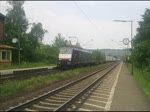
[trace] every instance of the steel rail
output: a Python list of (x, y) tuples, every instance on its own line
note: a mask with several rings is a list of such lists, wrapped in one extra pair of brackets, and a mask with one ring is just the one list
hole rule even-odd
[(89, 90), (100, 81), (109, 73), (115, 68), (118, 64), (116, 65), (104, 74), (92, 83), (89, 85), (84, 89), (77, 94), (65, 103), (56, 109), (55, 111), (65, 111), (68, 107), (69, 106), (71, 105), (78, 99), (82, 96), (84, 95), (82, 94), (84, 94)]
[(89, 75), (88, 76), (84, 76), (83, 78), (77, 80), (67, 84), (61, 87), (57, 88), (53, 90), (38, 97), (31, 100), (28, 100), (28, 101), (17, 106), (11, 108), (5, 111), (19, 111), (24, 109), (34, 104), (39, 102), (40, 101), (45, 99), (52, 95), (53, 95), (69, 87), (85, 79), (93, 75), (94, 74), (95, 74), (106, 69), (111, 66), (113, 65), (109, 65), (109, 66), (103, 68), (97, 71), (93, 72)]
[[(14, 80), (27, 79), (33, 77), (45, 75), (52, 72), (56, 72), (57, 71), (57, 67), (54, 67), (50, 69), (46, 69), (46, 71), (43, 70), (43, 71), (36, 72), (38, 71), (30, 73), (26, 72), (28, 73), (17, 74), (13, 73), (15, 74), (0, 75), (0, 84), (1, 84), (9, 80)], [(30, 70), (19, 70), (20, 71), (24, 71), (22, 72), (28, 71)], [(18, 72), (18, 71), (14, 71), (17, 72)], [(38, 70), (37, 68), (36, 70)]]

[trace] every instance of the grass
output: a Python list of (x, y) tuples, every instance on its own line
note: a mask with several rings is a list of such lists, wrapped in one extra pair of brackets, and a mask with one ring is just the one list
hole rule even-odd
[[(134, 67), (133, 71), (134, 69), (133, 74), (137, 82), (144, 92), (150, 101), (150, 73), (143, 72), (141, 69), (137, 69), (134, 65)], [(131, 72), (131, 65), (128, 66), (128, 67)]]
[(47, 66), (51, 66), (55, 64), (41, 63), (43, 62), (37, 63), (29, 63), (23, 62), (25, 63), (21, 63), (21, 65), (14, 64), (10, 66), (6, 65), (2, 66), (0, 66), (0, 70), (5, 70), (12, 69), (25, 68), (29, 68), (32, 67), (30, 68), (34, 67), (38, 67)]
[(72, 70), (66, 71), (62, 73), (55, 73), (53, 76), (52, 74), (44, 76), (37, 77), (25, 80), (19, 81), (20, 80), (16, 81), (11, 81), (3, 83), (5, 84), (0, 85), (0, 97), (3, 98), (10, 96), (11, 96), (21, 93), (37, 88), (43, 85), (48, 84), (52, 82), (61, 80), (62, 81), (64, 79), (68, 78), (73, 77), (81, 73), (83, 73), (101, 66), (103, 65), (98, 65), (100, 66), (94, 66), (90, 67), (80, 68)]

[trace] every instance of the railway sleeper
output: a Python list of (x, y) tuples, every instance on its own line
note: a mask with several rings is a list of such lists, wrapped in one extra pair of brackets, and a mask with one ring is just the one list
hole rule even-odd
[(66, 94), (71, 93), (78, 93), (78, 90), (76, 89), (68, 89), (61, 92), (64, 93), (68, 93)]
[(68, 100), (65, 98), (55, 96), (51, 96), (52, 99), (56, 100), (60, 100), (65, 102), (66, 101)]
[(77, 92), (76, 93), (68, 92), (63, 92), (59, 94), (64, 95), (72, 96), (76, 94)]
[(69, 92), (68, 95), (57, 94), (54, 96), (58, 97), (69, 98), (73, 97), (71, 96), (73, 95), (70, 96)]
[(28, 109), (30, 108), (26, 108), (22, 111), (37, 111), (39, 110)]
[(61, 104), (50, 103), (43, 101), (42, 101), (38, 103), (42, 105), (55, 106), (57, 107)]
[(47, 99), (45, 100), (51, 103), (64, 103), (64, 101), (51, 99)]
[(54, 107), (48, 107), (37, 105), (36, 104), (32, 106), (31, 109), (37, 109), (39, 111), (51, 111), (55, 109)]

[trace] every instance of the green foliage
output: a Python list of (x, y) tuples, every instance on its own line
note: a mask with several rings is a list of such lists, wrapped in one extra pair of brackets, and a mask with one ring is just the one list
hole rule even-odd
[(45, 46), (45, 51), (43, 51), (49, 53), (46, 55), (46, 59), (49, 60), (50, 63), (55, 63), (56, 64), (58, 60), (59, 50), (61, 47), (66, 47), (70, 45), (70, 43), (66, 40), (65, 39), (60, 33), (58, 33), (54, 40), (55, 41), (51, 41), (53, 42), (52, 46), (47, 46), (49, 45)]
[[(12, 7), (13, 8), (8, 8), (7, 11), (8, 11), (6, 15), (5, 26), (5, 34), (7, 37), (5, 42), (7, 43), (5, 44), (13, 45), (12, 40), (12, 38), (16, 38), (21, 35), (18, 34), (24, 35), (22, 34), (25, 34), (26, 31), (28, 26), (28, 21), (25, 14), (23, 7), (24, 1), (10, 1), (8, 2)], [(21, 38), (20, 38), (21, 40), (23, 39)]]
[(28, 39), (30, 40), (32, 47), (34, 50), (38, 47), (39, 47), (39, 45), (43, 38), (46, 32), (47, 34), (48, 31), (42, 28), (42, 24), (40, 23), (35, 24), (37, 23), (33, 23), (32, 26), (31, 30), (28, 35)]
[(146, 66), (150, 65), (150, 40), (145, 41), (141, 42), (136, 45), (134, 50), (133, 52), (133, 56), (134, 58), (132, 59), (140, 65), (139, 67), (143, 67), (142, 68)]
[[(8, 4), (12, 7), (10, 7), (6, 10), (8, 11), (6, 15), (5, 26), (5, 44), (12, 46), (16, 48), (18, 48), (18, 44), (16, 44), (12, 43), (12, 39), (15, 38), (16, 38), (20, 37), (21, 47), (25, 45), (23, 44), (26, 43), (26, 39), (23, 38), (25, 37), (20, 35), (24, 35), (27, 29), (28, 25), (28, 21), (26, 17), (25, 12), (23, 8), (24, 1), (8, 1)], [(14, 52), (13, 55), (13, 61), (16, 62), (17, 62), (18, 57), (17, 52)]]
[(11, 6), (6, 10), (8, 11), (6, 15), (5, 26), (5, 44), (15, 47), (16, 49), (13, 50), (13, 54), (12, 57), (13, 63), (18, 63), (18, 42), (16, 43), (12, 43), (12, 39), (15, 38), (16, 38), (20, 41), (20, 45), (21, 51), (20, 50), (21, 57), (21, 61), (32, 62), (37, 62), (43, 58), (40, 59), (36, 57), (37, 53), (37, 49), (39, 49), (40, 45), (41, 42), (45, 34), (46, 32), (47, 34), (47, 30), (43, 29), (42, 24), (40, 23), (33, 23), (31, 28), (31, 32), (30, 30), (29, 33), (26, 32), (28, 28), (29, 24), (25, 14), (25, 12), (23, 8), (24, 1), (8, 1), (8, 4)]
[(70, 41), (69, 43), (59, 32), (58, 34), (55, 38), (52, 45), (44, 45), (42, 42), (42, 40), (44, 36), (48, 31), (43, 28), (42, 23), (32, 23), (32, 25), (31, 29), (28, 34), (27, 32), (29, 24), (30, 25), (26, 17), (26, 15), (23, 7), (24, 1), (8, 1), (7, 3), (10, 5), (7, 10), (6, 18), (5, 23), (5, 44), (8, 45), (15, 47), (14, 51), (13, 49), (12, 57), (13, 63), (18, 63), (18, 42), (16, 43), (12, 43), (12, 39), (15, 38), (16, 38), (19, 40), (20, 44), (20, 50), (21, 62), (36, 62), (53, 63), (57, 64), (59, 49), (61, 47), (65, 47), (70, 45)]
[(68, 43), (67, 39), (66, 41), (64, 37), (63, 38), (59, 32), (55, 38), (55, 40), (54, 40), (52, 45), (58, 48), (59, 50), (60, 47), (64, 47), (68, 46), (69, 41)]
[(134, 48), (132, 53), (131, 58), (134, 63), (134, 65), (137, 67), (134, 67), (134, 76), (141, 87), (145, 93), (149, 98), (150, 100), (150, 82), (149, 84), (150, 80), (150, 9), (146, 9), (146, 10), (143, 16), (141, 17), (143, 17), (143, 21), (140, 21), (139, 24), (139, 28), (137, 28), (137, 34), (133, 40), (133, 46)]
[(102, 53), (101, 52), (98, 48), (96, 51), (95, 49), (92, 53), (93, 60), (97, 62), (101, 62), (105, 61), (105, 55)]
[(140, 21), (139, 24), (139, 28), (137, 28), (137, 32), (138, 32), (137, 34), (133, 40), (133, 48), (134, 46), (133, 52), (131, 57), (134, 62), (137, 66), (138, 67), (142, 67), (143, 69), (148, 66), (150, 65), (150, 9), (146, 9), (146, 10), (143, 16), (141, 17), (143, 17), (143, 21)]
[(135, 46), (140, 42), (145, 41), (150, 39), (150, 9), (146, 9), (146, 10), (143, 16), (141, 17), (143, 17), (143, 21), (140, 21), (139, 24), (139, 28), (137, 28), (137, 32), (138, 32), (136, 36), (135, 37), (135, 38), (133, 42), (134, 47)]
[(57, 46), (47, 45), (45, 45), (41, 43), (40, 46), (40, 48), (38, 49), (36, 49), (36, 53), (35, 58), (37, 58), (37, 60), (41, 61), (41, 59), (45, 62), (52, 63), (56, 64), (57, 63), (59, 50), (58, 50)]
[[(149, 76), (150, 72), (149, 70), (149, 72), (147, 71), (148, 72), (143, 72), (143, 70), (138, 68), (134, 67), (133, 71), (134, 69), (133, 73), (135, 74), (133, 74), (137, 82), (144, 92), (149, 99), (150, 101), (150, 74)], [(130, 70), (131, 72), (131, 65), (128, 66), (128, 67)], [(149, 67), (150, 69), (150, 66)]]
[(144, 72), (148, 74), (149, 72), (150, 74), (150, 65), (148, 66), (144, 69)]
[(13, 81), (5, 82), (5, 83), (0, 85), (0, 97), (1, 99), (3, 98), (7, 98), (5, 97), (10, 96), (21, 93), (34, 89), (38, 88), (43, 85), (51, 83), (57, 81), (72, 77), (79, 75), (80, 73), (84, 73), (89, 71), (90, 70), (95, 69), (103, 65), (98, 65), (100, 66), (96, 66), (88, 67), (80, 68), (73, 70), (66, 71), (61, 73), (55, 73), (55, 75), (50, 74), (50, 75), (45, 76), (41, 76), (34, 78), (29, 79), (21, 81)]
[(68, 46), (68, 41), (64, 39), (66, 38), (62, 37), (60, 33), (58, 33), (58, 34), (55, 38), (55, 40), (54, 40), (52, 45), (45, 45), (41, 43), (39, 46), (40, 47), (36, 49), (35, 52), (34, 59), (45, 62), (50, 63), (57, 64), (58, 60), (59, 48), (62, 47)]

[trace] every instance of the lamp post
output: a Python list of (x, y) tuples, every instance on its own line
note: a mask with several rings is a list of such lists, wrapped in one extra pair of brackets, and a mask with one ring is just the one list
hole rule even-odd
[(20, 32), (20, 28), (18, 26), (18, 62), (20, 66), (20, 39), (21, 33)]
[(25, 25), (31, 25), (33, 23), (29, 23), (27, 24), (23, 24), (19, 26), (20, 25), (17, 26), (18, 30), (18, 41), (17, 39), (18, 43), (18, 63), (20, 66), (20, 43), (21, 31), (21, 27)]
[[(130, 22), (131, 24), (131, 54), (133, 51), (133, 47), (132, 38), (132, 34), (133, 30), (132, 32), (133, 27), (132, 29), (133, 25), (132, 26), (133, 22), (132, 20), (126, 21), (128, 20), (113, 20), (116, 22)], [(133, 76), (133, 60), (131, 64), (132, 67), (131, 70), (132, 68), (131, 73)]]

